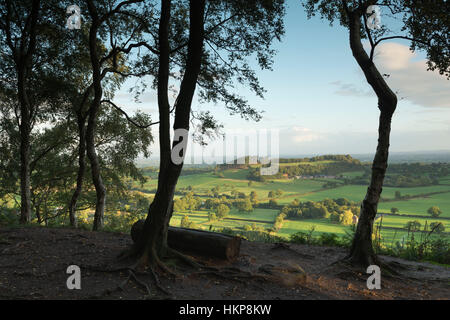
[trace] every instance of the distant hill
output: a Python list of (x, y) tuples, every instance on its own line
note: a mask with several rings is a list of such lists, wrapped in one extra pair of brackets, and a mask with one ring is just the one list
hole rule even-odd
[[(416, 162), (430, 163), (443, 162), (450, 163), (450, 151), (428, 151), (406, 152), (390, 152), (389, 159), (389, 163), (418, 163)], [(159, 157), (155, 156), (148, 159), (138, 159), (137, 162), (138, 168), (159, 166)], [(286, 160), (280, 162), (289, 162), (285, 159), (301, 159), (314, 158), (327, 157), (322, 155), (304, 154), (297, 155), (280, 155), (281, 159)], [(353, 159), (359, 160), (362, 162), (370, 162), (373, 160), (374, 154), (350, 154)], [(211, 164), (189, 164), (185, 167), (199, 168), (210, 167)]]
[[(418, 151), (416, 152), (390, 152), (389, 157), (389, 163), (416, 163), (418, 162), (429, 163), (443, 162), (450, 163), (450, 151)], [(374, 154), (352, 154), (352, 157), (358, 159), (363, 162), (372, 161)]]

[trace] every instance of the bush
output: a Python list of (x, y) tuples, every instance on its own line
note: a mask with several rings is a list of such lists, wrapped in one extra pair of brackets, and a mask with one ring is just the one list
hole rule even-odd
[(442, 210), (438, 207), (437, 206), (433, 206), (431, 207), (427, 210), (427, 214), (428, 212), (432, 217), (436, 218), (440, 216), (442, 214)]
[(334, 233), (322, 233), (319, 238), (319, 242), (321, 245), (334, 246), (339, 246), (340, 244), (338, 236)]
[(308, 234), (305, 232), (301, 232), (301, 231), (290, 235), (290, 242), (300, 244), (308, 244), (309, 242)]
[(294, 243), (303, 244), (313, 244), (314, 242), (313, 234), (315, 230), (315, 226), (312, 226), (309, 231), (310, 232), (303, 232), (301, 231), (291, 235), (290, 238), (290, 242)]
[(353, 212), (350, 210), (346, 210), (345, 212), (339, 215), (339, 222), (344, 225), (351, 225), (353, 221)]
[(228, 214), (230, 210), (230, 209), (227, 205), (223, 204), (221, 204), (216, 208), (216, 212), (217, 218), (221, 219), (225, 218)]
[(216, 221), (217, 219), (217, 217), (215, 213), (213, 213), (209, 212), (208, 215), (208, 221)]
[(185, 214), (181, 220), (180, 225), (180, 227), (185, 228), (190, 228), (192, 226), (192, 222), (190, 222), (188, 216), (186, 215)]
[(430, 225), (431, 230), (433, 230), (433, 232), (440, 233), (444, 232), (445, 230), (445, 226), (440, 222), (432, 222)]
[(1, 208), (0, 215), (0, 226), (8, 226), (15, 225), (19, 224), (19, 216), (16, 210), (14, 209), (5, 208)]
[(407, 223), (404, 228), (411, 232), (419, 231), (421, 226), (421, 224), (420, 222), (416, 220), (417, 221), (411, 221), (407, 222)]

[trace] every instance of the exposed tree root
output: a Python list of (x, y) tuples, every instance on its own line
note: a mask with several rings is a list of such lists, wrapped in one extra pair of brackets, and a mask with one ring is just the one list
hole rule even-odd
[(200, 263), (194, 259), (174, 249), (170, 248), (168, 248), (168, 255), (178, 259), (180, 260), (188, 266), (198, 270), (205, 270), (218, 271), (218, 269), (213, 267), (208, 266), (203, 263)]
[(126, 284), (131, 280), (147, 291), (147, 296), (150, 297), (152, 293), (149, 285), (138, 278), (136, 274), (143, 275), (151, 275), (155, 283), (156, 288), (167, 296), (172, 297), (172, 293), (163, 288), (161, 284), (160, 280), (153, 268), (153, 267), (148, 268), (151, 272), (139, 272), (135, 269), (137, 264), (131, 266), (112, 269), (104, 269), (97, 266), (92, 266), (84, 265), (80, 267), (80, 268), (96, 272), (112, 273), (128, 271), (128, 277), (120, 284), (116, 288), (112, 289), (107, 289), (98, 295), (90, 298), (101, 298), (111, 294), (117, 291), (123, 291)]
[[(189, 268), (196, 270), (190, 274), (188, 270), (185, 270), (188, 277), (197, 275), (204, 276), (211, 275), (222, 279), (248, 284), (248, 280), (255, 279), (263, 281), (268, 281), (267, 277), (259, 274), (254, 274), (250, 272), (244, 271), (234, 267), (216, 267), (208, 266), (174, 249), (168, 247), (162, 250), (166, 254), (162, 257), (159, 256), (154, 248), (147, 250), (141, 255), (137, 254), (134, 248), (123, 251), (118, 258), (121, 261), (132, 259), (136, 262), (133, 268), (129, 267), (115, 269), (109, 271), (127, 271), (132, 273), (131, 277), (136, 281), (139, 281), (134, 273), (135, 270), (140, 270), (141, 274), (151, 274), (153, 278), (156, 288), (168, 296), (172, 297), (172, 294), (161, 286), (159, 276), (163, 274), (165, 276), (174, 279), (181, 278), (183, 276), (165, 264), (164, 260), (173, 258), (178, 260)], [(139, 286), (144, 287), (142, 283)]]
[(173, 294), (162, 287), (160, 280), (157, 274), (153, 269), (154, 268), (150, 268), (151, 273), (154, 279), (156, 287), (162, 292), (168, 296), (171, 297), (173, 296)]
[[(367, 279), (367, 266), (360, 263), (355, 263), (347, 257), (343, 258), (345, 259), (338, 260), (329, 265), (323, 272), (328, 274), (333, 267), (345, 269), (345, 277), (352, 277), (364, 281)], [(401, 277), (401, 274), (388, 264), (382, 261), (379, 257), (375, 256), (372, 264), (376, 265), (380, 267), (381, 273), (384, 278), (391, 278), (404, 279), (404, 277)]]
[(151, 290), (149, 286), (144, 282), (138, 279), (134, 272), (130, 270), (129, 271), (129, 276), (128, 280), (131, 277), (135, 282), (136, 283), (145, 289), (146, 289), (148, 297), (151, 297)]

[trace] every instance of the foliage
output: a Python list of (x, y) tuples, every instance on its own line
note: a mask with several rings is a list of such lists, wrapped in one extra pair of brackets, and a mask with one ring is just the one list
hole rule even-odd
[(427, 213), (431, 215), (431, 216), (435, 218), (439, 217), (442, 213), (442, 211), (439, 207), (435, 206), (430, 207), (427, 211)]
[(221, 219), (225, 218), (228, 214), (230, 210), (230, 209), (227, 205), (223, 204), (221, 204), (217, 206), (216, 210), (216, 214), (217, 218)]

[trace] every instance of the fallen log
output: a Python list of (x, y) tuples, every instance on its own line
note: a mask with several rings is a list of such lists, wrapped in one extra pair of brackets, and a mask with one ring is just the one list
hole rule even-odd
[[(233, 260), (239, 256), (241, 240), (241, 238), (236, 236), (231, 236), (219, 233), (205, 231), (185, 228), (173, 227), (168, 227), (168, 245), (172, 248), (181, 252), (196, 254), (206, 257), (212, 257), (227, 260)], [(142, 232), (144, 225), (144, 220), (139, 220), (132, 226), (131, 233), (132, 240), (136, 242)]]

